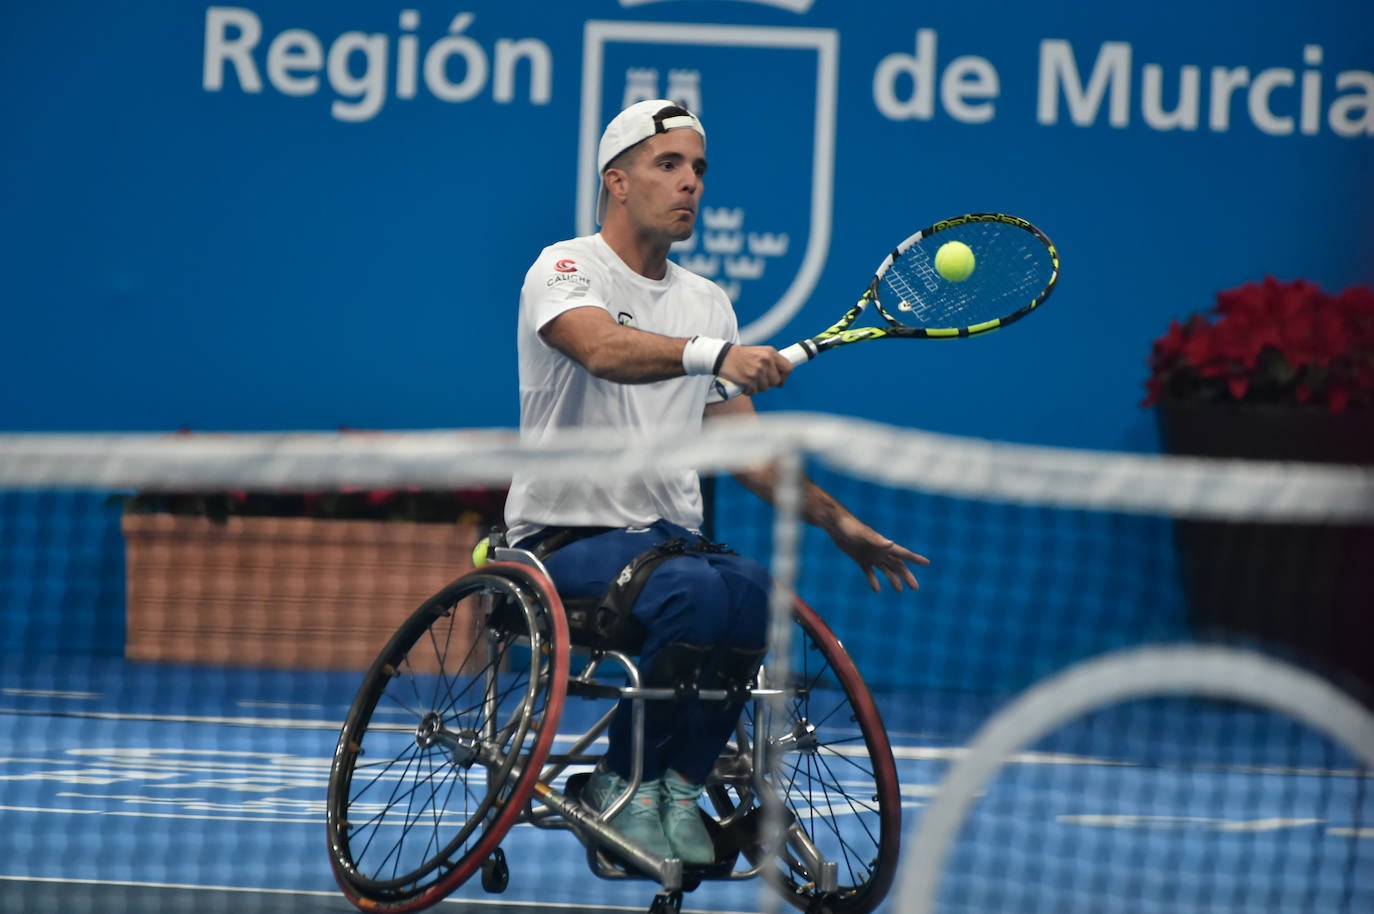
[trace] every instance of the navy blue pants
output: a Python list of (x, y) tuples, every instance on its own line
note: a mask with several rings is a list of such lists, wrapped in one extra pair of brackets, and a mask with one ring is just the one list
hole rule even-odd
[[(752, 560), (730, 553), (691, 552), (662, 561), (651, 574), (633, 607), (633, 613), (647, 632), (638, 661), (642, 676), (651, 677), (657, 657), (666, 645), (684, 643), (710, 648), (701, 668), (700, 684), (704, 688), (722, 688), (724, 672), (718, 669), (730, 648), (760, 651), (767, 641), (771, 580), (764, 566)], [(692, 701), (685, 709), (679, 702), (646, 701), (643, 780), (654, 780), (670, 767), (692, 783), (703, 783), (736, 725), (742, 707), (737, 703)], [(559, 593), (566, 599), (599, 596), (634, 557), (660, 543), (679, 537), (693, 543), (700, 535), (662, 520), (647, 528), (618, 529), (575, 541), (543, 560)], [(614, 772), (627, 778), (631, 769), (631, 707), (624, 701), (611, 722), (606, 765)]]

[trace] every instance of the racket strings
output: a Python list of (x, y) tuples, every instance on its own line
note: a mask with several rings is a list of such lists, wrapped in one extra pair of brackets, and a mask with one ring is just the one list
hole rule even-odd
[[(969, 326), (1004, 317), (1031, 303), (1043, 290), (1052, 271), (1051, 254), (1035, 236), (1016, 227), (999, 223), (974, 223), (935, 233), (917, 242), (895, 259), (883, 276), (879, 308), (888, 319), (907, 326), (929, 328), (952, 328)], [(960, 240), (973, 250), (976, 265), (972, 274), (963, 282), (952, 282), (941, 277), (935, 267), (935, 254), (943, 244)]]

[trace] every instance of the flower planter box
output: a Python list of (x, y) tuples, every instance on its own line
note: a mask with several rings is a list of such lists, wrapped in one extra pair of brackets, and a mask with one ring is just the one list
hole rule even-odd
[(365, 670), (396, 629), (424, 600), (471, 567), (471, 551), (480, 533), (476, 523), (445, 524), (234, 516), (219, 520), (190, 516), (129, 513), (122, 518), (127, 566), (127, 657), (131, 660), (271, 668)]
[[(1368, 525), (1241, 523), (1213, 521), (1177, 521), (1174, 525), (1175, 543), (1192, 624), (1198, 632), (1247, 636), (1290, 649), (1338, 676), (1355, 678), (1374, 697), (1374, 528)], [(1349, 410), (1335, 415), (1324, 409), (1230, 403), (1164, 402), (1159, 403), (1158, 415), (1162, 446), (1167, 452), (1192, 456), (1341, 463), (1374, 465), (1374, 417), (1369, 410)]]
[[(1144, 406), (1157, 405), (1161, 445), (1165, 452), (1206, 457), (1374, 465), (1374, 287), (1356, 285), (1330, 295), (1307, 280), (1282, 281), (1269, 277), (1217, 293), (1213, 308), (1172, 323), (1152, 346)], [(1374, 700), (1374, 526), (1180, 521), (1173, 525), (1180, 569), (1194, 628), (1258, 639), (1281, 647), (1338, 675), (1362, 680)]]

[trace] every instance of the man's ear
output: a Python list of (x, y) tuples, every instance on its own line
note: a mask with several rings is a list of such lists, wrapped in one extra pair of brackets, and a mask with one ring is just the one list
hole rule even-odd
[(626, 199), (628, 191), (627, 185), (628, 175), (626, 171), (620, 168), (610, 167), (603, 174), (603, 182), (610, 196), (622, 202)]

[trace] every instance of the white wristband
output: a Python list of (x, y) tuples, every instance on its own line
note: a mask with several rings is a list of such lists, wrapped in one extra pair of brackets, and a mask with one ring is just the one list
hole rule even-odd
[(694, 336), (687, 342), (682, 355), (682, 363), (686, 375), (712, 375), (716, 372), (721, 356), (732, 344), (722, 339), (699, 336)]

